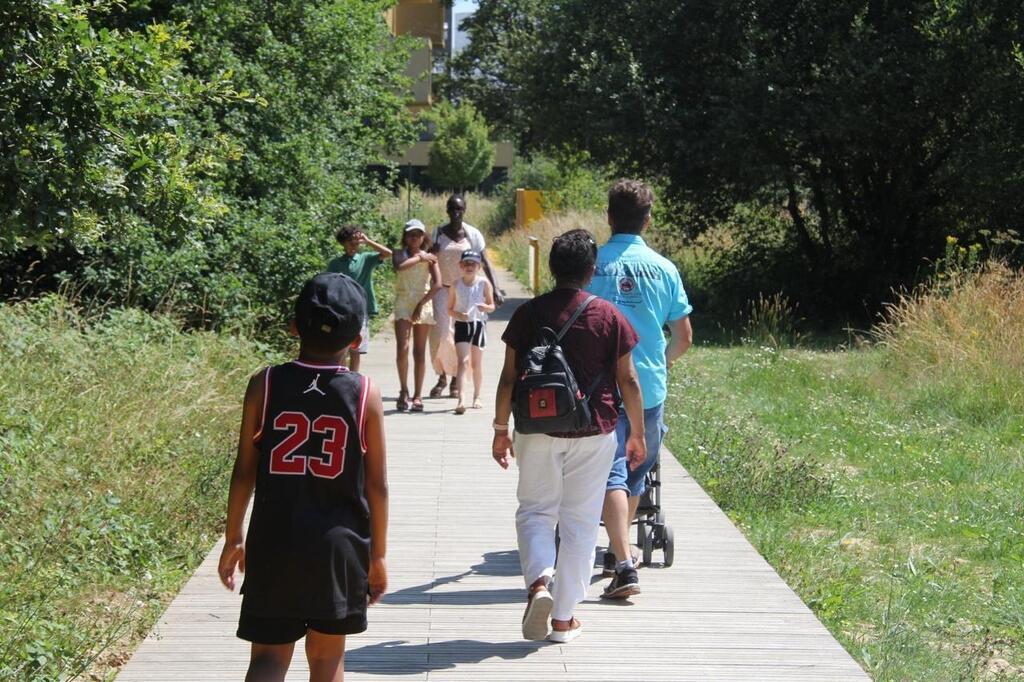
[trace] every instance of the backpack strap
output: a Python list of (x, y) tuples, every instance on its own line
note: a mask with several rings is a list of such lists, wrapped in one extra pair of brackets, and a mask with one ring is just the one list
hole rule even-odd
[(591, 302), (597, 298), (597, 295), (590, 294), (581, 304), (570, 317), (557, 334), (554, 343), (559, 343), (562, 338), (571, 326), (580, 316)]

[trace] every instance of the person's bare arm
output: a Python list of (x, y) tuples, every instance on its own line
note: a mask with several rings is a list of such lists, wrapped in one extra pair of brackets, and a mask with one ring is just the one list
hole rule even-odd
[(388, 258), (392, 257), (392, 250), (389, 248), (373, 240), (364, 233), (360, 232), (360, 243), (368, 245), (379, 253), (382, 258)]
[(457, 284), (453, 282), (448, 294), (448, 314), (451, 319), (465, 322), (468, 318), (468, 314), (456, 311), (455, 308), (457, 297), (455, 290)]
[(244, 398), (238, 446), (230, 483), (225, 531), (225, 543), (218, 564), (218, 574), (225, 587), (233, 591), (235, 587), (235, 567), (245, 573), (244, 518), (255, 484), (259, 460), (259, 452), (254, 439), (261, 423), (264, 386), (264, 373), (260, 372), (250, 378)]
[(369, 605), (376, 604), (387, 590), (387, 577), (386, 560), (388, 521), (388, 488), (386, 468), (386, 445), (384, 433), (382, 400), (379, 390), (375, 384), (370, 384), (367, 398), (365, 424), (366, 450), (364, 458), (365, 468), (365, 493), (370, 513), (371, 539), (369, 581)]
[(510, 346), (506, 346), (506, 350), (504, 364), (499, 377), (495, 400), (494, 433), (492, 445), (492, 457), (503, 469), (507, 469), (510, 463), (509, 458), (514, 457), (509, 423), (512, 407), (512, 391), (516, 378), (517, 355), (515, 349)]
[(484, 303), (477, 306), (479, 310), (485, 313), (492, 313), (496, 308), (493, 289), (490, 282), (485, 280), (484, 285)]
[(481, 256), (483, 268), (487, 279), (493, 288), (494, 294), (494, 302), (496, 307), (501, 305), (504, 303), (504, 299), (498, 286), (490, 263), (486, 255), (485, 251), (481, 251)]
[(666, 349), (666, 360), (669, 370), (675, 361), (684, 354), (692, 346), (693, 336), (693, 330), (688, 316), (676, 320), (668, 323), (671, 336)]
[(425, 262), (429, 264), (436, 264), (437, 260), (436, 256), (421, 250), (414, 255), (408, 255), (403, 248), (394, 252), (392, 256), (392, 263), (396, 271), (403, 271)]
[(626, 456), (629, 467), (631, 471), (644, 462), (647, 457), (644, 425), (642, 393), (630, 350), (618, 359), (616, 366), (616, 380), (618, 387), (630, 425), (630, 435), (626, 444)]

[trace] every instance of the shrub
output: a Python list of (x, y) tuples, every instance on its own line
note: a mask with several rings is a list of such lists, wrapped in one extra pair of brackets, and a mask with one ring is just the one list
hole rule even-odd
[(446, 189), (463, 190), (477, 185), (491, 174), (494, 158), (494, 147), (490, 140), (490, 130), (483, 118), (470, 103), (466, 102), (456, 107), (448, 102), (443, 102), (426, 113), (425, 117), (436, 125), (435, 141), (430, 149), (427, 173), (435, 186)]
[(7, 298), (28, 297), (66, 286), (83, 298), (153, 310), (171, 310), (188, 325), (210, 328), (241, 324), (259, 333), (284, 323), (297, 288), (337, 250), (332, 231), (343, 222), (360, 222), (379, 235), (378, 188), (365, 174), (366, 165), (414, 134), (401, 94), (406, 42), (389, 36), (382, 14), (388, 2), (212, 0), (176, 3), (29, 0), (0, 8), (0, 120), (5, 128), (0, 151), (0, 292)]
[(605, 211), (607, 202), (607, 191), (611, 184), (611, 178), (605, 170), (590, 164), (587, 155), (564, 152), (553, 156), (535, 154), (527, 160), (516, 160), (510, 171), (508, 180), (498, 189), (498, 203), (494, 220), (495, 229), (499, 232), (512, 228), (515, 218), (515, 192), (517, 188), (542, 190), (542, 205), (546, 214), (569, 211)]

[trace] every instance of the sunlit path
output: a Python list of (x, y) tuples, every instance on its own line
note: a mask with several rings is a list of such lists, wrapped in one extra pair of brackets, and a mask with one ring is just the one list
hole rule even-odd
[[(391, 492), (390, 595), (370, 612), (368, 632), (349, 638), (345, 680), (624, 680), (867, 680), (867, 676), (672, 457), (663, 457), (663, 506), (676, 535), (675, 566), (645, 568), (639, 573), (644, 592), (632, 605), (601, 603), (597, 581), (578, 613), (586, 634), (566, 645), (522, 641), (519, 628), (525, 594), (520, 576), (513, 523), (516, 473), (500, 471), (489, 456), (494, 386), (503, 355), (500, 332), (517, 299), (511, 300), (490, 325), (485, 374), (485, 410), (452, 415), (453, 399), (427, 400), (424, 414), (394, 413), (397, 384), (392, 343), (376, 338), (363, 369), (381, 385), (385, 398)], [(248, 644), (234, 637), (240, 598), (222, 589), (215, 575), (220, 546), (213, 550), (120, 675), (119, 680), (242, 680), (248, 659)], [(305, 657), (298, 645), (289, 680), (306, 679)], [(506, 276), (504, 287), (513, 297), (525, 297), (523, 290)]]

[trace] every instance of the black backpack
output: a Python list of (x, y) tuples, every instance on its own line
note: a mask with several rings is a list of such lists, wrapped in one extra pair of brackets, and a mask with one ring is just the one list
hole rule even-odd
[(585, 395), (580, 391), (572, 370), (565, 358), (559, 343), (566, 332), (596, 297), (592, 294), (576, 310), (557, 334), (549, 327), (542, 327), (537, 323), (532, 302), (528, 304), (538, 331), (537, 343), (521, 358), (519, 375), (513, 389), (513, 411), (516, 432), (524, 434), (544, 434), (576, 432), (590, 428), (593, 423), (589, 401), (590, 395), (604, 375), (597, 376)]

